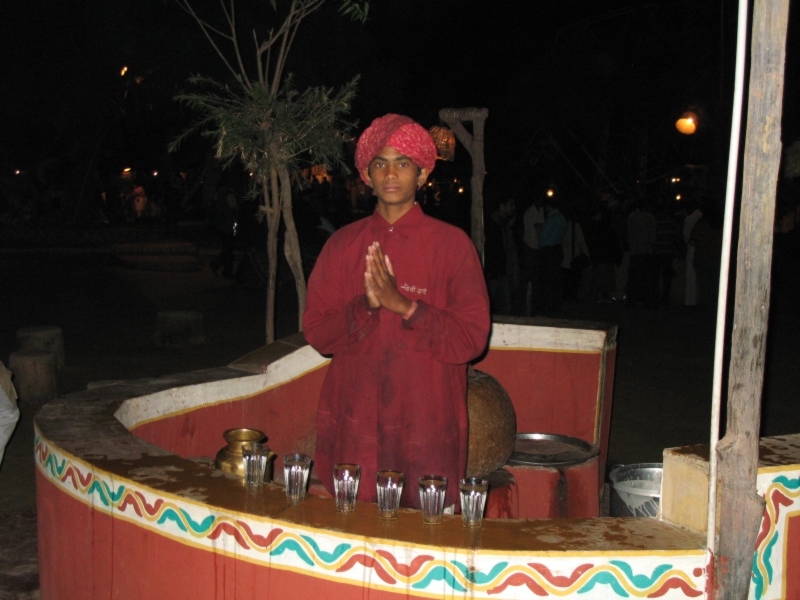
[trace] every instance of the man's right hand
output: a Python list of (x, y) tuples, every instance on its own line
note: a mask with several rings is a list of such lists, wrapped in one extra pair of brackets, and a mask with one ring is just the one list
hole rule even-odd
[[(371, 308), (381, 307), (400, 315), (406, 315), (412, 307), (412, 302), (400, 293), (397, 287), (393, 269), (389, 257), (384, 255), (378, 242), (374, 242), (368, 249), (366, 262), (365, 285), (365, 291)], [(377, 304), (373, 304), (373, 299)]]
[(365, 258), (364, 287), (369, 307), (373, 309), (380, 308), (381, 304), (372, 285), (370, 274), (370, 269), (369, 265), (370, 257), (368, 252)]

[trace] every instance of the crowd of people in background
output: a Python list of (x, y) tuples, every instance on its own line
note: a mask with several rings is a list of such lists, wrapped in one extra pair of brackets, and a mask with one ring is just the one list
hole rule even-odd
[[(655, 309), (673, 304), (716, 306), (722, 241), (722, 220), (715, 206), (702, 207), (691, 200), (680, 202), (671, 193), (652, 199), (628, 200), (616, 194), (605, 194), (589, 205), (562, 197), (552, 189), (520, 206), (520, 199), (504, 198), (498, 201), (486, 220), (485, 269), (494, 313), (523, 316), (557, 315), (564, 300), (601, 303), (624, 302), (633, 307)], [(683, 297), (675, 297), (675, 281), (680, 275)]]
[[(494, 314), (519, 315), (557, 315), (564, 300), (601, 303), (620, 303), (654, 309), (672, 304), (716, 306), (722, 241), (722, 202), (676, 199), (675, 192), (649, 195), (636, 200), (620, 194), (604, 193), (593, 199), (571, 197), (554, 188), (536, 197), (486, 194), (484, 268)], [(217, 276), (236, 277), (235, 250), (248, 254), (256, 271), (266, 269), (265, 231), (258, 218), (258, 199), (250, 196), (251, 185), (245, 172), (236, 176), (208, 160), (195, 169), (104, 173), (96, 171), (86, 177), (76, 201), (59, 182), (59, 171), (51, 166), (28, 173), (19, 173), (0, 182), (0, 228), (76, 225), (96, 227), (162, 227), (167, 237), (177, 236), (180, 222), (204, 222), (220, 253), (209, 265)], [(336, 229), (372, 213), (376, 199), (360, 180), (310, 176), (308, 185), (295, 191), (294, 213), (306, 269), (309, 273), (326, 240)], [(458, 178), (431, 180), (417, 195), (424, 212), (470, 232), (470, 195)], [(792, 180), (780, 183), (776, 207), (775, 262), (780, 266), (800, 263), (800, 203)]]

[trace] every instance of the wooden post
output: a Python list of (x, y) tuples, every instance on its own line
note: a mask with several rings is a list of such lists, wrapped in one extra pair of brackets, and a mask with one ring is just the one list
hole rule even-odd
[[(471, 211), (471, 238), (483, 263), (485, 241), (483, 215), (483, 185), (485, 177), (484, 136), (485, 121), (488, 116), (488, 108), (467, 108), (461, 109), (445, 108), (440, 110), (439, 116), (453, 131), (471, 155), (473, 170), (471, 181), (472, 206)], [(473, 122), (473, 134), (469, 133), (461, 122)]]
[(37, 408), (58, 396), (57, 373), (57, 358), (55, 352), (40, 350), (18, 350), (11, 354), (9, 360), (9, 368), (14, 374), (14, 384), (19, 397), (20, 406)]
[(750, 82), (743, 173), (740, 225), (737, 256), (736, 288), (728, 395), (728, 411), (726, 435), (717, 446), (719, 465), (719, 542), (714, 564), (714, 583), (713, 596), (715, 600), (743, 600), (748, 597), (755, 544), (763, 513), (765, 501), (756, 492), (759, 446), (760, 410), (770, 292), (770, 281), (776, 187), (781, 151), (780, 139), (786, 38), (789, 0), (755, 0), (753, 15)]
[(22, 350), (39, 350), (53, 352), (56, 354), (58, 369), (63, 370), (65, 366), (64, 341), (61, 327), (55, 326), (38, 326), (22, 328), (17, 331), (18, 347)]

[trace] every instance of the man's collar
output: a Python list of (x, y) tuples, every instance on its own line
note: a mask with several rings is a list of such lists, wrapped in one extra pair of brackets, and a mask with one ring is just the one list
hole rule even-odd
[(399, 231), (407, 230), (417, 226), (425, 216), (419, 204), (415, 202), (412, 208), (398, 220), (391, 224), (382, 216), (376, 208), (372, 216), (372, 221), (371, 225), (374, 229), (381, 230), (393, 229)]

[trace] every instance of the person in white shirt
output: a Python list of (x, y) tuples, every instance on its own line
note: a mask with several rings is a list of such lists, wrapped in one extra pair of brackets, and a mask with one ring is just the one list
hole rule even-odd
[(530, 248), (535, 250), (538, 249), (537, 227), (544, 223), (544, 210), (534, 203), (525, 211), (523, 219), (524, 227), (523, 242)]
[(695, 245), (691, 238), (692, 231), (699, 220), (703, 215), (699, 207), (695, 207), (693, 211), (685, 218), (683, 226), (683, 233), (684, 241), (687, 245), (686, 260), (686, 272), (685, 295), (684, 304), (687, 306), (695, 306), (697, 303), (697, 276), (694, 264)]

